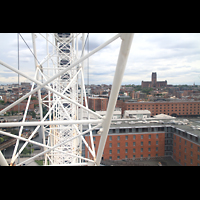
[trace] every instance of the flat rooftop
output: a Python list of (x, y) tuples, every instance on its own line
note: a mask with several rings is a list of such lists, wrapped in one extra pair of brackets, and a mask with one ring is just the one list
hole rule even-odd
[(136, 127), (154, 127), (170, 125), (190, 133), (199, 137), (200, 137), (200, 118), (186, 119), (188, 120), (187, 125), (183, 120), (183, 118), (169, 119), (160, 119), (152, 118), (148, 118), (145, 120), (137, 120), (131, 119), (120, 121), (115, 121), (113, 120), (110, 127), (112, 128), (115, 127), (119, 127), (123, 128), (124, 127), (126, 128), (131, 127), (129, 128)]
[(135, 128), (141, 127), (145, 128), (152, 127), (161, 127), (170, 126), (175, 127), (181, 130), (183, 130), (189, 133), (198, 137), (200, 137), (200, 118), (189, 118), (191, 119), (178, 118), (178, 117), (174, 119), (159, 119), (151, 117), (152, 118), (145, 118), (145, 120), (138, 120), (133, 118), (121, 119), (113, 119), (111, 123), (110, 129), (117, 128), (132, 128), (137, 127)]
[(124, 112), (127, 114), (150, 114), (152, 113), (148, 110), (125, 110)]

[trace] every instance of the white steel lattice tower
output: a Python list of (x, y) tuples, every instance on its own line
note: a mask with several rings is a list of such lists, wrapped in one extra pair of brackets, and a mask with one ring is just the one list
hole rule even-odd
[[(54, 69), (55, 74), (70, 66), (76, 59), (75, 55), (74, 44), (74, 34), (66, 33), (55, 33), (55, 50), (57, 57), (57, 61), (55, 67), (55, 71)], [(76, 66), (57, 78), (54, 83), (53, 86), (56, 91), (64, 94), (69, 97), (72, 101), (78, 102), (78, 80), (76, 76), (77, 72), (80, 67)], [(53, 110), (53, 120), (78, 120), (78, 108), (79, 107), (64, 99), (60, 99), (58, 95), (54, 94), (53, 97), (54, 102), (58, 101)], [(67, 125), (57, 125), (53, 126), (54, 139), (53, 144), (54, 145), (58, 144), (77, 135), (77, 132), (73, 124)], [(64, 164), (77, 163), (78, 161), (76, 157), (53, 151), (51, 151), (53, 164)], [(69, 142), (58, 147), (59, 150), (81, 156), (79, 137)], [(49, 131), (52, 131), (51, 127)]]
[[(28, 79), (33, 82), (31, 91), (1, 111), (0, 114), (4, 113), (28, 97), (27, 105), (24, 114), (22, 122), (5, 123), (1, 123), (0, 127), (20, 127), (18, 135), (14, 135), (4, 131), (0, 131), (0, 134), (9, 136), (17, 139), (10, 164), (13, 165), (24, 149), (29, 143), (42, 147), (43, 151), (16, 165), (21, 165), (39, 157), (44, 155), (45, 160), (43, 164), (48, 165), (96, 165), (100, 164), (111, 121), (121, 84), (133, 38), (133, 33), (116, 34), (116, 35), (85, 55), (85, 45), (88, 34), (72, 33), (59, 33), (43, 34), (39, 34), (32, 34), (32, 41), (35, 64), (35, 77), (32, 77), (0, 60), (0, 64)], [(104, 117), (89, 109), (86, 95), (84, 79), (84, 61), (97, 52), (118, 38), (121, 39), (121, 44), (111, 92), (107, 108), (106, 116)], [(37, 93), (39, 104), (40, 120), (36, 122), (30, 122), (26, 121), (26, 117), (30, 102), (31, 97), (33, 93)], [(42, 38), (46, 43), (46, 55), (39, 63), (36, 46), (38, 37)], [(94, 146), (92, 131), (97, 128), (101, 128), (99, 132), (101, 136), (97, 152)], [(23, 128), (27, 126), (34, 126), (36, 127), (28, 138), (22, 137)], [(39, 129), (41, 128), (43, 143), (33, 141), (33, 137)], [(88, 149), (93, 158), (88, 158), (82, 154), (82, 143)], [(0, 151), (0, 165), (7, 165), (7, 162)], [(85, 133), (90, 135), (90, 143), (87, 143), (84, 137)], [(42, 89), (48, 90), (48, 95), (42, 96)], [(20, 140), (25, 141), (24, 145), (18, 149)], [(97, 118), (90, 119), (91, 114)], [(81, 48), (78, 47), (81, 40)]]

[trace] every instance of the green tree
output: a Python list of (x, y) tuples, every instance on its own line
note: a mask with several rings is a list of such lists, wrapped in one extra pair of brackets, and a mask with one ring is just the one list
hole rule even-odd
[(147, 94), (147, 95), (154, 89), (152, 88), (144, 88), (143, 87), (142, 92)]
[(34, 104), (34, 108), (38, 107), (40, 105), (38, 104)]
[(32, 96), (31, 99), (32, 100), (37, 100), (37, 98)]
[(25, 147), (23, 151), (22, 150), (22, 154), (28, 154), (29, 153), (29, 149)]
[(48, 110), (49, 109), (45, 106), (42, 106), (43, 112), (43, 117), (47, 114)]
[(134, 88), (135, 91), (140, 91), (141, 89), (141, 85), (136, 85)]
[(4, 142), (4, 138), (0, 137), (0, 143)]
[(30, 114), (32, 117), (33, 118), (37, 117), (36, 116), (36, 113), (33, 111), (31, 111)]

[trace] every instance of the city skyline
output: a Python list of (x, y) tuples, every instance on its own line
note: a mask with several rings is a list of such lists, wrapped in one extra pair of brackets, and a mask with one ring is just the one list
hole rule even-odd
[[(196, 33), (135, 33), (129, 57), (122, 84), (131, 84), (140, 85), (142, 80), (148, 80), (152, 72), (157, 72), (158, 76), (158, 81), (163, 80), (167, 80), (169, 84), (177, 85), (182, 84), (192, 85), (194, 83), (200, 86), (200, 34)], [(120, 46), (120, 38), (111, 44), (107, 46), (89, 59), (89, 84), (112, 84)], [(0, 60), (4, 61), (12, 66), (17, 68), (17, 33), (0, 33)], [(20, 37), (20, 70), (22, 70), (30, 76), (34, 76), (34, 71), (35, 69), (33, 56)], [(89, 50), (91, 51), (109, 38), (115, 35), (114, 33), (91, 33), (89, 36)], [(17, 83), (17, 74), (0, 65), (0, 84)], [(42, 37), (37, 37), (36, 42), (38, 59), (41, 61), (45, 55), (45, 43)], [(30, 47), (32, 49), (31, 33), (22, 33), (22, 35)], [(28, 80), (20, 76), (20, 82), (28, 81)], [(87, 73), (87, 65), (88, 61), (85, 61), (85, 67)], [(88, 47), (86, 43), (86, 51)]]

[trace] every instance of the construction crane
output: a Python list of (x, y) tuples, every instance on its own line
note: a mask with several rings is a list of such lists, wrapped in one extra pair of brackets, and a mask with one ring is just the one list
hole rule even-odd
[[(10, 165), (13, 165), (23, 150), (29, 143), (37, 145), (43, 148), (43, 151), (16, 165), (21, 165), (35, 159), (40, 156), (44, 155), (44, 165), (57, 165), (62, 166), (79, 165), (91, 165), (96, 166), (100, 165), (101, 160), (113, 113), (116, 103), (122, 80), (133, 38), (134, 33), (120, 33), (111, 38), (93, 50), (86, 54), (85, 49), (86, 40), (89, 34), (81, 33), (51, 33), (47, 34), (37, 33), (39, 34), (32, 33), (32, 41), (35, 66), (35, 77), (32, 77), (0, 60), (0, 64), (26, 78), (32, 81), (32, 87), (29, 93), (28, 93), (7, 107), (0, 111), (0, 114), (2, 114), (28, 97), (26, 109), (23, 118), (22, 122), (5, 123), (1, 123), (0, 127), (20, 127), (18, 135), (14, 135), (4, 131), (0, 131), (0, 134), (10, 136), (8, 137), (17, 138)], [(110, 96), (107, 108), (106, 116), (104, 117), (89, 109), (86, 94), (84, 76), (85, 61), (99, 51), (117, 39), (122, 41), (119, 49), (119, 53)], [(37, 92), (39, 102), (40, 120), (36, 122), (30, 121), (25, 121), (30, 102), (31, 96)], [(42, 37), (46, 42), (46, 56), (39, 62), (37, 54), (37, 40), (38, 36)], [(97, 152), (95, 149), (93, 139), (92, 130), (102, 126), (100, 133), (100, 140)], [(28, 139), (21, 136), (22, 132), (24, 126), (34, 126), (36, 127)], [(42, 143), (31, 140), (40, 127), (43, 139)], [(82, 149), (82, 144), (88, 149), (93, 159), (83, 156)], [(9, 165), (1, 152), (0, 151), (0, 165)], [(42, 98), (41, 91), (42, 87), (48, 91), (48, 95)], [(84, 137), (87, 132), (90, 136), (90, 146)], [(25, 141), (22, 147), (18, 149), (20, 140)], [(90, 119), (90, 114), (96, 115), (97, 119)], [(48, 108), (48, 111), (44, 116), (43, 107)], [(81, 50), (79, 47), (78, 42), (81, 41)], [(83, 119), (83, 113), (87, 115)], [(77, 92), (80, 87), (80, 94)], [(46, 135), (48, 139), (46, 140)]]

